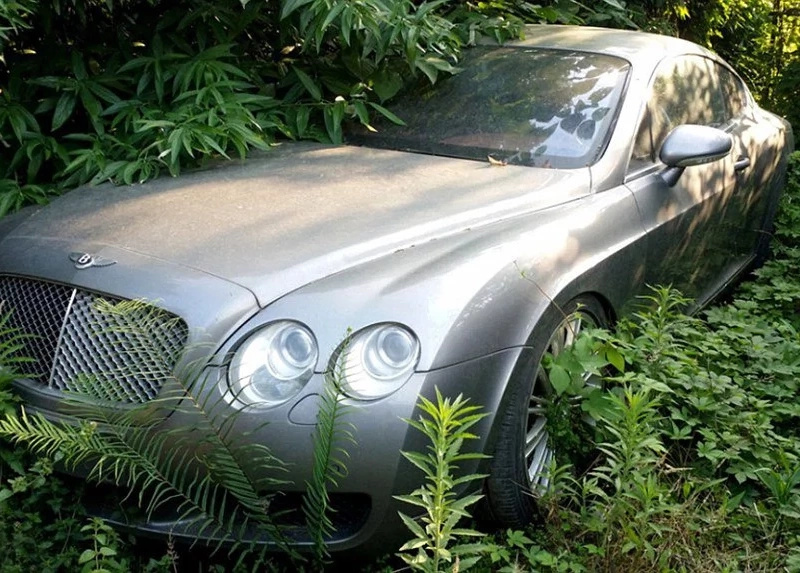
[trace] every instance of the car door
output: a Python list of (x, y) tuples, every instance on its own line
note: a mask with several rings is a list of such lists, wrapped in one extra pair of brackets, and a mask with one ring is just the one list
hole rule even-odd
[(777, 175), (783, 142), (781, 128), (768, 118), (761, 117), (744, 83), (734, 72), (721, 64), (715, 63), (725, 101), (728, 114), (726, 129), (734, 138), (734, 147), (736, 175), (736, 189), (731, 205), (726, 214), (729, 227), (733, 231), (735, 240), (732, 254), (743, 264), (749, 263), (758, 245), (767, 240), (763, 233), (769, 228), (775, 210), (782, 183)]
[(673, 128), (685, 124), (695, 124), (719, 127), (725, 123), (726, 108), (718, 77), (713, 73), (713, 62), (700, 56), (691, 55), (666, 59), (657, 68), (651, 80), (649, 99), (642, 113), (625, 183), (635, 197), (647, 235), (647, 260), (645, 281), (650, 284), (670, 284), (701, 303), (717, 292), (731, 272), (730, 252), (734, 241), (733, 233), (726, 227), (725, 214), (736, 188), (733, 154), (714, 162), (688, 167), (673, 186), (668, 185), (662, 176), (665, 167), (658, 157), (661, 144)]

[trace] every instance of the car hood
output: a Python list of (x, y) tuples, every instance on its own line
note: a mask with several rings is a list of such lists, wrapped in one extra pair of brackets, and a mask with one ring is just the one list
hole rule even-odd
[(7, 235), (6, 239), (55, 240), (79, 251), (106, 245), (192, 268), (231, 281), (252, 291), (262, 306), (307, 283), (387, 254), (569, 201), (589, 193), (589, 168), (567, 171), (511, 166), (498, 167), (486, 163), (411, 153), (355, 147), (291, 143), (265, 155), (143, 185), (124, 187), (86, 187), (71, 192), (31, 215)]

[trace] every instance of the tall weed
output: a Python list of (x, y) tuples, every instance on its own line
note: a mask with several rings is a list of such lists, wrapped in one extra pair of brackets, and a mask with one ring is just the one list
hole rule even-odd
[(480, 480), (485, 476), (472, 474), (458, 476), (458, 462), (485, 457), (480, 454), (461, 452), (464, 441), (477, 438), (468, 430), (486, 415), (479, 412), (480, 406), (471, 405), (460, 395), (453, 399), (443, 397), (437, 388), (435, 403), (421, 396), (417, 406), (421, 413), (418, 419), (406, 420), (411, 427), (423, 433), (430, 442), (426, 452), (402, 452), (403, 456), (422, 472), (424, 483), (410, 494), (396, 497), (415, 507), (418, 515), (399, 514), (413, 537), (400, 548), (400, 557), (414, 570), (437, 573), (441, 571), (465, 569), (476, 563), (489, 546), (479, 543), (464, 543), (464, 538), (480, 538), (482, 534), (461, 524), (471, 516), (467, 508), (480, 500), (480, 495), (457, 496), (466, 484)]

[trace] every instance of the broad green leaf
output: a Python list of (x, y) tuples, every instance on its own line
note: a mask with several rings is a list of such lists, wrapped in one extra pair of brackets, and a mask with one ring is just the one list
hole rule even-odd
[(314, 101), (319, 102), (322, 98), (322, 93), (319, 87), (310, 76), (297, 67), (293, 67), (293, 69), (298, 78), (301, 82), (306, 90)]
[(73, 51), (72, 54), (71, 59), (73, 75), (77, 80), (82, 81), (88, 79), (88, 74), (83, 59), (83, 55), (78, 51)]
[(620, 372), (625, 372), (625, 362), (624, 358), (620, 352), (614, 347), (608, 346), (605, 351), (606, 358), (610, 364), (611, 364)]
[(121, 100), (114, 92), (97, 82), (87, 82), (86, 85), (95, 95), (108, 104), (113, 104), (118, 102)]
[(561, 366), (557, 364), (552, 364), (549, 374), (550, 383), (558, 396), (562, 394), (570, 387), (571, 378), (568, 372)]
[(324, 119), (328, 135), (333, 143), (338, 145), (342, 143), (343, 138), (342, 127), (342, 120), (343, 120), (346, 107), (346, 103), (343, 101), (338, 101), (331, 106), (327, 106), (324, 110)]
[(380, 70), (372, 79), (372, 87), (382, 102), (387, 100), (396, 95), (403, 86), (403, 81), (402, 77), (399, 73), (389, 70)]
[(374, 131), (370, 124), (369, 112), (364, 102), (360, 100), (357, 100), (352, 103), (353, 109), (361, 124), (368, 128), (369, 130)]
[(369, 105), (378, 111), (382, 115), (394, 123), (402, 126), (406, 125), (404, 121), (392, 112), (380, 105), (370, 101)]
[(74, 110), (76, 102), (76, 96), (74, 92), (63, 92), (57, 103), (53, 116), (52, 123), (52, 130), (54, 131), (61, 127), (71, 116)]
[(345, 8), (347, 4), (344, 2), (337, 2), (328, 13), (322, 24), (318, 27), (317, 34), (317, 45), (320, 45), (325, 31), (328, 27), (340, 14)]
[(314, 0), (284, 0), (282, 6), (280, 17), (281, 20), (285, 19), (298, 9), (312, 2)]
[(416, 60), (414, 63), (414, 67), (418, 69), (424, 73), (432, 84), (436, 82), (438, 75), (438, 69), (430, 63), (424, 59), (420, 58), (416, 58)]
[(92, 560), (95, 559), (96, 553), (93, 549), (85, 549), (81, 554), (78, 559), (78, 563), (81, 564), (87, 563)]

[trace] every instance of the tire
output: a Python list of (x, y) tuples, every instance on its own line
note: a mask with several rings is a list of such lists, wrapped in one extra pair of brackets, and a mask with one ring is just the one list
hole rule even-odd
[(532, 359), (518, 367), (519, 374), (510, 382), (503, 411), (499, 412), (495, 422), (496, 446), (490, 462), (489, 475), (485, 484), (484, 512), (496, 526), (518, 528), (523, 527), (540, 517), (535, 497), (547, 486), (546, 472), (554, 453), (549, 441), (547, 420), (543, 411), (548, 397), (554, 394), (543, 364), (544, 356), (548, 353), (555, 355), (571, 343), (577, 333), (588, 325), (602, 327), (609, 325), (605, 311), (597, 300), (588, 296), (579, 296), (563, 306), (560, 311), (551, 308), (537, 325), (531, 338), (533, 348)]

